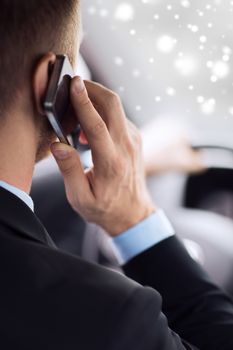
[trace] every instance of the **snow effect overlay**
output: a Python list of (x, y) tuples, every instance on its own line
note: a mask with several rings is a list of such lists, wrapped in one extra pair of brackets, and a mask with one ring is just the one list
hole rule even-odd
[[(87, 4), (85, 10), (87, 32), (90, 24), (94, 17), (97, 22), (96, 29), (100, 26), (105, 31), (111, 31), (114, 44), (108, 54), (110, 58), (106, 60), (111, 70), (116, 76), (114, 89), (121, 95), (122, 99), (132, 100), (129, 85), (134, 87), (134, 92), (137, 98), (131, 111), (135, 113), (138, 121), (154, 117), (155, 111), (182, 116), (186, 118), (222, 118), (222, 120), (233, 119), (233, 78), (232, 74), (233, 42), (233, 0), (174, 0), (170, 1), (164, 0), (84, 0)], [(103, 37), (104, 32), (100, 32)]]

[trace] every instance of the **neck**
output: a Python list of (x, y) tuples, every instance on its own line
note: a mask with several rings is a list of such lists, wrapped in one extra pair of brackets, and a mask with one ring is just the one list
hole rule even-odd
[(25, 123), (25, 117), (15, 116), (12, 115), (4, 119), (0, 129), (0, 180), (7, 182), (7, 183), (20, 189), (27, 193), (30, 192), (34, 167), (36, 150), (35, 135), (32, 124), (29, 123)]

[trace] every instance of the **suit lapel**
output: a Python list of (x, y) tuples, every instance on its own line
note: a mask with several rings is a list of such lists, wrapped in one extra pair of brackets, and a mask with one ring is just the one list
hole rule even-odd
[(56, 247), (54, 243), (49, 235), (39, 220), (36, 216), (26, 204), (16, 196), (10, 192), (0, 187), (0, 225), (4, 226), (12, 230), (18, 235), (25, 237), (23, 238), (31, 239), (50, 246), (55, 248)]

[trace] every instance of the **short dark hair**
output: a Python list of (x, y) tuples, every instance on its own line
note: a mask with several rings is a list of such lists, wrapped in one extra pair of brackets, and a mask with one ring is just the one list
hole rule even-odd
[(30, 79), (33, 68), (39, 58), (46, 52), (51, 51), (58, 53), (67, 53), (72, 62), (73, 40), (73, 36), (71, 39), (69, 28), (76, 25), (78, 21), (77, 14), (79, 0), (0, 0), (0, 115), (7, 110), (12, 99), (23, 84)]

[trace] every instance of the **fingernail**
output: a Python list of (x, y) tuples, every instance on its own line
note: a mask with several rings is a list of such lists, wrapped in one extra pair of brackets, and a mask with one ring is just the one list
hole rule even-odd
[(69, 150), (66, 150), (62, 144), (57, 142), (57, 143), (52, 144), (51, 147), (51, 151), (55, 158), (59, 160), (63, 160), (67, 158), (68, 158), (69, 154)]
[(85, 85), (81, 77), (80, 78), (75, 80), (75, 84), (74, 89), (75, 87), (75, 93), (79, 94), (79, 93), (83, 91), (85, 87)]
[(59, 160), (63, 160), (67, 158), (68, 158), (69, 152), (60, 150), (53, 150), (52, 152), (55, 158)]

